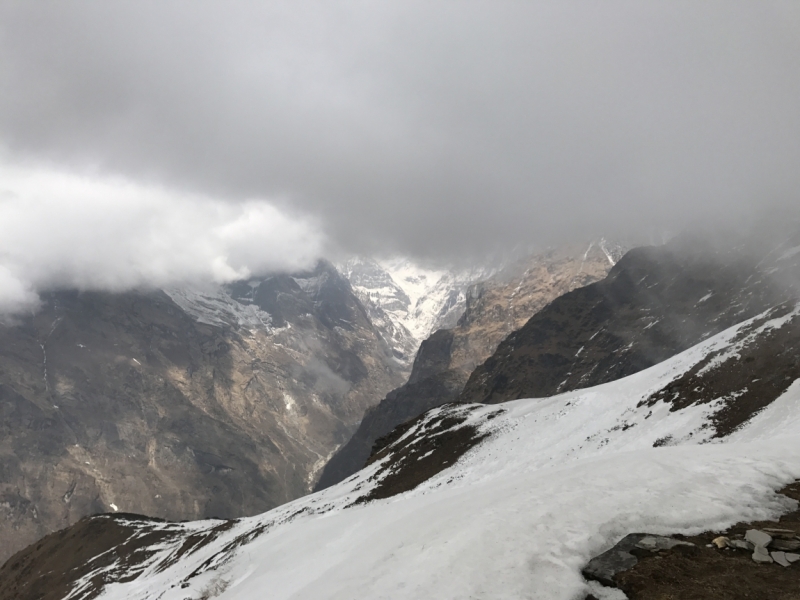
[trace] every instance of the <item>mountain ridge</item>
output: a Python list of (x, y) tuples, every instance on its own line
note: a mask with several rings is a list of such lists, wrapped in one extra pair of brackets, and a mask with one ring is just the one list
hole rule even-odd
[[(499, 405), (453, 404), (432, 409), (389, 439), (369, 466), (347, 481), (259, 516), (240, 520), (167, 523), (116, 515), (94, 517), (18, 554), (0, 570), (0, 598), (27, 600), (31, 584), (49, 579), (70, 592), (67, 598), (144, 599), (256, 598), (267, 588), (273, 598), (329, 597), (459, 598), (470, 594), (478, 598), (519, 597), (534, 587), (549, 598), (566, 600), (599, 592), (582, 578), (580, 569), (592, 558), (632, 531), (690, 534), (776, 516), (796, 509), (796, 503), (774, 493), (800, 477), (800, 444), (794, 434), (800, 421), (800, 388), (797, 380), (733, 432), (714, 442), (713, 418), (736, 400), (726, 395), (677, 407), (657, 396), (709, 358), (715, 371), (750, 363), (736, 351), (741, 345), (765, 348), (759, 341), (783, 329), (795, 340), (800, 339), (800, 304), (773, 308), (721, 332), (659, 364), (619, 380), (550, 397), (510, 401)], [(90, 526), (99, 542), (88, 555), (71, 559), (78, 569), (43, 573), (48, 560), (63, 559)], [(417, 473), (433, 466), (423, 480), (385, 495), (375, 492), (404, 473)], [(454, 456), (469, 430), (482, 438)], [(771, 374), (770, 361), (763, 361), (751, 374)]]
[(411, 374), (406, 384), (392, 391), (374, 407), (369, 409), (351, 439), (334, 454), (323, 470), (315, 489), (323, 489), (350, 476), (364, 465), (376, 441), (398, 425), (436, 406), (455, 400), (475, 367), (488, 357), (505, 337), (524, 324), (526, 320), (555, 298), (571, 289), (600, 279), (623, 253), (624, 246), (601, 239), (581, 246), (574, 245), (553, 249), (521, 259), (483, 281), (474, 284), (467, 289), (464, 312), (453, 328), (437, 330), (421, 344), (414, 361)]

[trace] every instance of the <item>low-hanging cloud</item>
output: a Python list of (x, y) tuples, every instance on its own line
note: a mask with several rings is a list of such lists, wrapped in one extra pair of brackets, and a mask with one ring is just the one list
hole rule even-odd
[(288, 2), (127, 1), (46, 3), (10, 0), (0, 5), (0, 140), (14, 157), (45, 159), (70, 168), (94, 167), (133, 180), (156, 180), (170, 187), (238, 201), (251, 197), (287, 197), (295, 208), (316, 215), (332, 241), (349, 251), (398, 252), (436, 259), (483, 253), (497, 246), (557, 241), (569, 236), (622, 233), (643, 228), (679, 229), (689, 224), (745, 215), (761, 204), (797, 205), (800, 182), (800, 62), (800, 3), (793, 1), (628, 1), (490, 2), (486, 1)]
[(310, 265), (322, 252), (324, 237), (314, 222), (297, 215), (288, 214), (266, 201), (230, 202), (109, 177), (83, 176), (48, 168), (0, 164), (0, 313), (17, 313), (37, 307), (39, 292), (58, 288), (97, 289), (120, 291), (132, 288), (173, 285), (177, 283), (204, 284), (210, 282), (223, 283), (273, 271), (301, 269)]

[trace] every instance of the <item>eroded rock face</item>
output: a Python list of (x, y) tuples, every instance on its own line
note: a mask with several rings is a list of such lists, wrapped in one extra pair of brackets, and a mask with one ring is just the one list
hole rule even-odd
[(562, 294), (601, 279), (623, 253), (623, 247), (601, 240), (581, 247), (566, 247), (529, 257), (507, 268), (485, 281), (471, 286), (467, 293), (465, 312), (454, 328), (438, 330), (422, 343), (415, 359), (408, 383), (390, 393), (376, 406), (368, 411), (352, 438), (337, 452), (326, 466), (316, 488), (322, 489), (345, 479), (363, 467), (370, 455), (376, 440), (392, 431), (396, 426), (420, 415), (426, 411), (454, 400), (462, 390), (472, 370), (490, 355), (505, 337), (520, 327), (535, 313)]
[(612, 381), (642, 370), (666, 359), (714, 334), (783, 302), (798, 297), (800, 287), (800, 246), (800, 233), (770, 246), (747, 239), (715, 244), (703, 239), (681, 238), (661, 247), (645, 247), (632, 250), (613, 268), (606, 279), (570, 292), (554, 301), (501, 343), (494, 354), (472, 373), (458, 401), (496, 403), (520, 398), (542, 397)]
[(330, 264), (322, 263), (313, 271), (240, 284), (220, 293), (172, 295), (157, 291), (119, 294), (62, 292), (49, 295), (38, 313), (0, 328), (0, 561), (42, 536), (97, 512), (130, 511), (168, 519), (229, 518), (259, 513), (310, 491), (318, 472), (333, 450), (350, 436), (367, 408), (403, 380), (399, 366), (347, 283)]

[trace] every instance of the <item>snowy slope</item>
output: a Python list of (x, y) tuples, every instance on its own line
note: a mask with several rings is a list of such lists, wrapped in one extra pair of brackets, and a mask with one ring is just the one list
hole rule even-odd
[[(229, 326), (268, 331), (272, 330), (271, 316), (256, 305), (233, 297), (230, 292), (223, 286), (216, 286), (203, 289), (188, 287), (177, 287), (167, 288), (163, 290), (177, 305), (198, 322), (216, 326)], [(257, 287), (260, 282), (254, 281), (252, 287)]]
[[(663, 363), (619, 381), (544, 399), (519, 400), (499, 405), (451, 405), (429, 411), (383, 451), (383, 458), (339, 485), (229, 526), (213, 521), (179, 524), (135, 524), (131, 526), (166, 532), (139, 561), (117, 562), (91, 572), (70, 597), (80, 599), (99, 577), (108, 582), (102, 597), (111, 599), (288, 598), (301, 599), (523, 598), (572, 599), (588, 591), (579, 571), (586, 562), (629, 532), (690, 533), (729, 526), (737, 521), (770, 518), (794, 506), (773, 491), (800, 477), (800, 380), (795, 380), (781, 396), (728, 438), (714, 438), (713, 417), (730, 399), (713, 397), (677, 410), (668, 402), (651, 398), (713, 355), (718, 366), (735, 359), (743, 344), (800, 322), (800, 307), (788, 311), (770, 312), (721, 333)], [(460, 429), (488, 437), (449, 466), (409, 492), (367, 503), (358, 502), (398, 473), (431, 464), (431, 438), (445, 437)], [(112, 582), (137, 573), (139, 577), (124, 583)]]

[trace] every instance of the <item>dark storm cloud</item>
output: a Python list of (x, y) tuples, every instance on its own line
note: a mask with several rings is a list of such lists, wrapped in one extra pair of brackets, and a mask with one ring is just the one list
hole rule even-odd
[(332, 2), (328, 3), (95, 2), (5, 2), (0, 9), (0, 141), (13, 159), (46, 160), (62, 168), (112, 174), (236, 202), (251, 198), (283, 199), (284, 206), (317, 216), (334, 243), (354, 251), (386, 250), (443, 258), (576, 235), (626, 233), (628, 229), (676, 229), (693, 223), (740, 216), (765, 203), (790, 206), (798, 203), (800, 144), (800, 6), (795, 2)]

